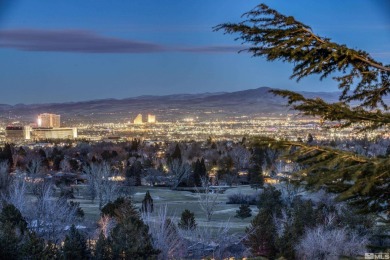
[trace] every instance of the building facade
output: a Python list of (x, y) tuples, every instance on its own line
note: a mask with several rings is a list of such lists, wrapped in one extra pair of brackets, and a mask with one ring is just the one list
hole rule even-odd
[(45, 113), (38, 115), (38, 119), (37, 121), (38, 127), (43, 127), (48, 128), (46, 127), (59, 128), (60, 126), (60, 115)]
[(31, 132), (31, 139), (35, 140), (54, 139), (73, 139), (77, 138), (77, 128), (33, 128)]
[(142, 118), (142, 114), (138, 114), (136, 118), (134, 120), (134, 124), (142, 124), (143, 122)]
[(148, 123), (156, 123), (156, 116), (151, 114), (148, 114)]
[(24, 140), (29, 140), (31, 136), (30, 137), (31, 131), (31, 127), (29, 126), (7, 126), (5, 130), (5, 137), (7, 142), (12, 143), (17, 143)]

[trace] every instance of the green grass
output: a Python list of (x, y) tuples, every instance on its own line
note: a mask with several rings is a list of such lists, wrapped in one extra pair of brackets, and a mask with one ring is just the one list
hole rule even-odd
[[(257, 206), (251, 206), (252, 212), (252, 217), (242, 220), (234, 217), (239, 206), (235, 204), (225, 204), (228, 200), (227, 198), (230, 194), (240, 192), (247, 194), (252, 194), (256, 192), (248, 186), (240, 186), (229, 189), (224, 193), (218, 195), (218, 203), (215, 209), (214, 215), (212, 216), (211, 221), (207, 222), (205, 214), (201, 209), (198, 202), (198, 194), (187, 191), (175, 191), (168, 188), (154, 187), (135, 187), (132, 198), (136, 206), (140, 208), (142, 200), (147, 190), (149, 190), (154, 202), (154, 208), (156, 209), (167, 206), (168, 215), (177, 222), (183, 210), (187, 209), (195, 213), (195, 216), (198, 226), (206, 226), (215, 228), (220, 226), (229, 221), (232, 232), (243, 232), (257, 212)], [(80, 205), (84, 211), (87, 220), (97, 221), (100, 216), (100, 212), (97, 199), (94, 203), (87, 199), (77, 199), (73, 201), (80, 202)]]

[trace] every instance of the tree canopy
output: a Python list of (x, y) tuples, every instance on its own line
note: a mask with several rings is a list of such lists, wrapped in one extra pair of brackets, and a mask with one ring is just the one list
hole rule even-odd
[[(243, 21), (238, 23), (226, 23), (216, 26), (214, 30), (222, 30), (226, 33), (238, 35), (236, 39), (246, 46), (242, 51), (249, 52), (255, 57), (264, 57), (269, 61), (279, 60), (293, 64), (292, 79), (299, 80), (308, 76), (318, 74), (321, 80), (332, 75), (342, 92), (337, 103), (328, 103), (319, 98), (306, 98), (301, 94), (286, 90), (271, 90), (274, 94), (279, 95), (288, 99), (288, 104), (305, 115), (320, 117), (322, 122), (339, 121), (338, 128), (352, 127), (356, 131), (368, 131), (380, 128), (388, 129), (390, 122), (390, 116), (389, 109), (383, 98), (390, 93), (390, 65), (385, 65), (373, 59), (370, 54), (364, 51), (350, 48), (345, 45), (333, 42), (328, 38), (316, 35), (310, 27), (290, 16), (286, 16), (264, 4), (260, 4), (252, 10), (242, 15)], [(290, 156), (305, 167), (296, 176), (313, 187), (319, 188), (326, 187), (331, 191), (340, 193), (339, 199), (344, 199), (358, 206), (363, 211), (390, 213), (390, 171), (389, 167), (390, 157), (366, 157), (333, 148), (313, 145), (297, 142), (270, 140), (256, 140), (258, 144), (282, 147), (290, 151)]]

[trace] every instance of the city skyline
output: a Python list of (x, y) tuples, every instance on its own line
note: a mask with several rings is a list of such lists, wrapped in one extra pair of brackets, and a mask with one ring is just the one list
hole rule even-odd
[[(212, 30), (213, 26), (226, 22), (238, 22), (242, 14), (256, 6), (260, 1), (166, 1), (134, 1), (124, 2), (92, 1), (44, 1), (36, 3), (22, 1), (1, 1), (0, 24), (0, 67), (2, 74), (0, 81), (3, 91), (0, 104), (68, 102), (112, 98), (123, 98), (154, 94), (163, 95), (182, 93), (225, 92), (257, 88), (261, 86), (303, 91), (337, 91), (337, 85), (331, 79), (318, 82), (318, 78), (311, 77), (298, 83), (289, 79), (292, 66), (278, 62), (270, 63), (260, 58), (252, 58), (247, 54), (236, 54), (243, 47), (230, 36)], [(377, 60), (388, 64), (390, 57), (387, 47), (390, 43), (390, 21), (388, 13), (389, 5), (387, 1), (354, 1), (353, 5), (331, 1), (316, 3), (308, 0), (291, 3), (267, 0), (262, 2), (311, 26), (315, 33), (355, 48), (366, 50)]]

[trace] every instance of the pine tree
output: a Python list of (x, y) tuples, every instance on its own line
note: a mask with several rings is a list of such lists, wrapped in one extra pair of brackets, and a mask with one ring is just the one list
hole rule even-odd
[(250, 161), (251, 162), (250, 167), (248, 173), (249, 183), (251, 187), (252, 188), (257, 189), (263, 186), (264, 183), (264, 179), (262, 171), (262, 166), (265, 160), (264, 151), (265, 150), (260, 147), (253, 147), (252, 149), (252, 153)]
[(202, 177), (206, 177), (207, 179), (207, 171), (204, 158), (202, 158), (200, 162), (200, 173)]
[(97, 252), (94, 252), (103, 258), (103, 255), (110, 254), (113, 259), (156, 259), (159, 251), (153, 248), (151, 237), (148, 230), (148, 226), (144, 223), (140, 217), (139, 211), (136, 209), (130, 199), (126, 198), (118, 198), (118, 199), (105, 205), (102, 209), (102, 215), (107, 215), (115, 218), (117, 224), (111, 232), (110, 237), (104, 239), (100, 236), (99, 248), (96, 248)]
[(111, 247), (112, 247), (110, 238), (106, 238), (103, 233), (104, 232), (101, 232), (95, 246), (94, 253), (94, 259), (99, 260), (112, 259), (112, 253), (111, 255), (112, 250)]
[(52, 241), (48, 241), (46, 244), (46, 246), (44, 252), (44, 257), (42, 259), (48, 260), (52, 259), (56, 259), (60, 258), (60, 253), (59, 249), (56, 244), (55, 245)]
[(7, 143), (3, 146), (5, 147), (1, 150), (0, 151), (0, 160), (7, 160), (10, 167), (14, 166), (13, 165), (13, 158), (12, 154), (13, 146), (12, 144)]
[(279, 256), (283, 257), (287, 259), (295, 259), (296, 255), (295, 247), (297, 243), (302, 237), (306, 229), (312, 228), (318, 224), (319, 220), (316, 216), (313, 203), (309, 199), (308, 201), (304, 201), (300, 199), (295, 199), (291, 208), (287, 208), (286, 211), (287, 217), (291, 220), (284, 223), (284, 230), (280, 237), (277, 238), (276, 244), (279, 252)]
[(236, 211), (236, 213), (235, 217), (238, 218), (244, 219), (245, 218), (251, 217), (252, 215), (251, 213), (252, 211), (249, 205), (247, 204), (242, 204), (241, 206), (240, 204), (239, 210)]
[(114, 202), (110, 202), (105, 205), (101, 210), (101, 214), (102, 216), (106, 215), (110, 217), (115, 218), (116, 221), (120, 222), (127, 217), (131, 216), (135, 217), (139, 217), (139, 212), (132, 202), (131, 199), (127, 198), (119, 197)]
[(203, 157), (200, 161), (198, 158), (193, 167), (194, 171), (193, 173), (195, 186), (200, 187), (204, 184), (202, 182), (208, 179), (207, 172), (207, 170), (205, 164), (204, 158)]
[(12, 204), (4, 204), (2, 210), (0, 214), (0, 225), (10, 224), (11, 228), (15, 228), (18, 229), (18, 233), (19, 233), (23, 234), (27, 229), (27, 223), (22, 215), (18, 209)]
[(277, 249), (275, 243), (277, 235), (275, 224), (272, 217), (272, 213), (265, 209), (261, 209), (254, 219), (251, 222), (250, 226), (246, 228), (246, 233), (247, 235), (244, 243), (250, 250), (253, 256), (260, 256), (267, 257), (272, 259), (277, 253)]
[(152, 238), (148, 230), (148, 226), (138, 217), (131, 216), (127, 216), (118, 223), (114, 228), (111, 233), (112, 245), (112, 253), (114, 259), (157, 259), (157, 255), (159, 254), (159, 250), (154, 249), (152, 243)]
[(2, 259), (17, 259), (19, 255), (19, 251), (18, 250), (20, 246), (22, 239), (13, 226), (10, 222), (5, 222), (7, 223), (1, 223), (0, 228), (0, 255)]
[(193, 169), (194, 183), (196, 187), (201, 187), (202, 185), (202, 178), (201, 173), (200, 162), (198, 158), (193, 167)]
[(179, 159), (177, 160), (182, 161), (181, 151), (179, 145), (180, 144), (176, 144), (175, 149), (171, 156), (170, 156), (172, 161), (176, 159)]
[(78, 231), (74, 225), (72, 225), (69, 231), (68, 235), (66, 235), (62, 249), (64, 259), (78, 259), (83, 260), (81, 259), (86, 259), (90, 256), (90, 252), (88, 248), (86, 239), (84, 235)]
[[(333, 74), (338, 73), (334, 78), (338, 83), (341, 90), (340, 101), (336, 103), (328, 103), (318, 98), (306, 98), (302, 95), (294, 92), (283, 90), (273, 90), (272, 92), (288, 99), (288, 104), (305, 115), (317, 116), (324, 122), (338, 122), (338, 129), (352, 126), (359, 132), (374, 130), (382, 127), (388, 129), (390, 122), (390, 114), (383, 98), (390, 93), (390, 65), (385, 65), (375, 60), (365, 51), (349, 48), (345, 45), (336, 43), (327, 38), (316, 35), (310, 27), (298, 21), (293, 16), (286, 16), (262, 4), (243, 15), (244, 21), (237, 23), (226, 23), (216, 26), (214, 30), (221, 30), (229, 34), (238, 34), (237, 39), (250, 46), (245, 51), (252, 53), (254, 57), (264, 57), (269, 61), (279, 60), (286, 62), (293, 63), (293, 72), (291, 77), (299, 80), (311, 75), (320, 75), (321, 80)], [(269, 140), (259, 140), (258, 143), (291, 150), (291, 159), (305, 165), (304, 173), (297, 176), (314, 188), (327, 187), (329, 191), (338, 193), (341, 200), (347, 200), (352, 204), (359, 207), (361, 212), (383, 212), (390, 215), (390, 192), (390, 167), (390, 157), (367, 157), (329, 147), (319, 146), (296, 142)]]
[(142, 209), (140, 209), (144, 212), (148, 212), (152, 213), (153, 211), (153, 200), (151, 196), (149, 191), (147, 191), (144, 198), (142, 202)]
[(195, 229), (197, 225), (195, 220), (194, 213), (186, 209), (182, 212), (181, 217), (181, 218), (178, 224), (178, 227), (184, 230), (193, 230)]
[(20, 212), (14, 205), (10, 204), (5, 204), (0, 214), (0, 255), (2, 259), (17, 259), (20, 254), (19, 249), (21, 245), (25, 232), (27, 228), (27, 223), (23, 217)]
[(244, 241), (244, 244), (249, 247), (251, 251), (254, 256), (262, 256), (266, 257), (271, 258), (275, 257), (278, 252), (277, 247), (277, 235), (276, 228), (274, 220), (274, 216), (280, 216), (282, 207), (283, 206), (281, 198), (281, 192), (277, 190), (274, 186), (267, 186), (260, 195), (258, 204), (259, 212), (256, 216), (251, 222), (250, 226), (246, 230), (247, 237)]
[(47, 259), (46, 256), (46, 245), (44, 239), (39, 237), (35, 232), (33, 232), (29, 231), (23, 242), (22, 246), (18, 250), (21, 255), (22, 255), (22, 259), (39, 260), (43, 259)]
[(134, 180), (134, 185), (137, 186), (141, 186), (141, 182), (142, 166), (141, 162), (137, 160), (131, 166), (127, 168), (126, 173), (126, 177)]

